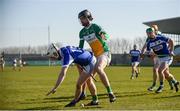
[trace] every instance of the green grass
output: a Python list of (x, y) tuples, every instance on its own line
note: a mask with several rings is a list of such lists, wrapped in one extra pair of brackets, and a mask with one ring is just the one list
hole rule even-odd
[[(111, 109), (117, 110), (121, 109), (122, 110), (141, 109), (150, 110), (154, 109), (163, 110), (180, 110), (180, 92), (177, 92), (170, 90), (167, 81), (165, 83), (165, 87), (163, 92), (159, 94), (155, 94), (154, 92), (148, 92), (147, 89), (152, 83), (152, 67), (141, 67), (141, 74), (139, 78), (130, 81), (130, 71), (131, 73), (130, 67), (110, 67), (106, 68), (107, 74), (111, 83), (112, 88), (118, 100), (114, 103), (109, 103), (109, 100), (106, 94), (106, 90), (100, 81), (98, 77), (95, 78), (99, 81), (96, 83), (100, 105), (93, 107), (83, 107), (85, 108), (80, 107), (80, 104), (83, 103), (85, 104), (91, 101), (91, 97), (89, 91), (87, 90), (88, 95), (87, 99), (79, 102), (75, 107), (69, 108), (64, 108), (64, 106), (72, 100), (74, 96), (75, 88), (76, 81), (78, 77), (78, 73), (77, 72), (76, 67), (70, 67), (67, 73), (67, 75), (62, 85), (58, 89), (56, 93), (48, 97), (44, 95), (54, 86), (56, 81), (60, 67), (53, 67), (42, 66), (38, 67), (25, 67), (21, 72), (17, 71), (13, 71), (11, 67), (7, 67), (4, 72), (0, 72), (0, 109), (30, 109), (28, 110), (39, 109), (41, 110), (46, 109), (62, 109), (69, 110), (76, 109), (81, 110), (79, 109), (86, 110), (86, 109), (97, 110)], [(180, 80), (180, 67), (172, 67), (171, 70), (172, 74), (176, 77), (176, 79)]]

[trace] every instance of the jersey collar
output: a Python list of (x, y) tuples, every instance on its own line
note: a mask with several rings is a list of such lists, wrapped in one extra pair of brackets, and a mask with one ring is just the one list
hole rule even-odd
[(91, 24), (87, 27), (83, 27), (86, 29), (89, 29), (91, 27), (92, 23), (89, 23)]

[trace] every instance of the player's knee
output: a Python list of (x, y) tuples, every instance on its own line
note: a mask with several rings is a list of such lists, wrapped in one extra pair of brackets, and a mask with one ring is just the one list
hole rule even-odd
[(103, 68), (101, 66), (97, 66), (96, 69), (97, 72), (99, 73), (103, 72)]
[(168, 74), (164, 74), (165, 78), (168, 79), (169, 79), (169, 75)]
[(137, 69), (136, 66), (133, 66), (133, 70), (136, 70)]
[(154, 68), (153, 67), (153, 72), (156, 74), (158, 74), (158, 69)]
[(162, 74), (164, 70), (163, 69), (159, 69), (158, 72), (160, 74)]
[(76, 88), (79, 89), (81, 89), (82, 85), (78, 84), (76, 84)]
[(90, 78), (88, 79), (87, 79), (86, 83), (89, 85), (91, 85), (92, 79)]

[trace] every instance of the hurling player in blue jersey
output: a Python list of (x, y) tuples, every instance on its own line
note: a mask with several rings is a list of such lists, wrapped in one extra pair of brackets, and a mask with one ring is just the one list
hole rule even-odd
[[(67, 70), (69, 66), (71, 63), (75, 63), (82, 67), (83, 70), (80, 75), (77, 81), (76, 85), (75, 98), (68, 104), (64, 107), (68, 107), (75, 106), (75, 105), (79, 100), (80, 95), (82, 91), (82, 85), (86, 82), (88, 86), (92, 96), (92, 101), (87, 105), (98, 105), (98, 99), (97, 94), (96, 87), (91, 77), (91, 74), (93, 74), (95, 65), (96, 64), (96, 60), (92, 53), (88, 51), (83, 50), (83, 49), (71, 46), (69, 46), (63, 47), (59, 49), (54, 45), (56, 44), (51, 44), (47, 52), (47, 56), (53, 59), (61, 60), (62, 66), (62, 68), (59, 74), (58, 80), (57, 81), (55, 85), (50, 92), (47, 93), (47, 95), (55, 93), (58, 87), (63, 81), (66, 75)], [(71, 81), (70, 84), (71, 86)]]
[(178, 83), (176, 79), (175, 81), (175, 79), (169, 71), (169, 65), (172, 63), (174, 54), (173, 52), (174, 48), (174, 44), (172, 40), (170, 38), (166, 38), (165, 36), (160, 35), (156, 35), (154, 29), (152, 28), (148, 28), (146, 31), (148, 37), (150, 38), (148, 42), (147, 43), (147, 54), (151, 56), (157, 56), (158, 62), (158, 69), (160, 84), (159, 88), (156, 91), (156, 93), (158, 93), (162, 92), (164, 85), (164, 77), (169, 78), (169, 80), (171, 80), (175, 87), (177, 93), (178, 89), (179, 81)]
[[(158, 81), (158, 74), (159, 76), (158, 71), (158, 66), (159, 68), (158, 63), (158, 57), (156, 56), (150, 56), (150, 58), (153, 62), (154, 66), (153, 67), (153, 81), (152, 85), (148, 88), (148, 91), (152, 91), (155, 90), (157, 79)], [(156, 24), (154, 24), (150, 27), (153, 28), (156, 35), (161, 35), (161, 32), (159, 32), (158, 27)], [(146, 40), (146, 41), (141, 51), (142, 56), (144, 54), (147, 47), (147, 43), (150, 39), (149, 36)], [(165, 78), (169, 83), (170, 89), (173, 90), (173, 85), (170, 79), (165, 76)]]
[(137, 50), (137, 46), (135, 44), (133, 47), (133, 50), (130, 50), (129, 54), (131, 58), (132, 72), (131, 79), (135, 79), (134, 78), (135, 73), (137, 78), (139, 73), (138, 66), (140, 62), (140, 52), (141, 51)]

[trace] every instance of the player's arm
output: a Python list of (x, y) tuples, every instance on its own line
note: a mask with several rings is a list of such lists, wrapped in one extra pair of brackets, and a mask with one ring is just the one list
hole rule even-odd
[(174, 43), (172, 39), (169, 39), (168, 42), (169, 45), (168, 46), (169, 52), (170, 50), (170, 55), (173, 56), (174, 56), (174, 52), (173, 54), (174, 48)]
[(79, 48), (83, 48), (84, 46), (84, 40), (80, 40), (79, 43)]
[(79, 48), (83, 48), (84, 46), (84, 41), (82, 33), (82, 31), (80, 31), (79, 34), (79, 40), (80, 38), (79, 44)]
[(99, 33), (102, 39), (106, 40), (110, 38), (110, 36), (108, 34), (101, 32)]
[(145, 55), (147, 55), (148, 57), (155, 58), (153, 57), (157, 56), (152, 49), (151, 47), (150, 49), (150, 44), (148, 42), (147, 45)]
[(168, 49), (170, 53), (170, 56), (174, 56), (174, 52), (173, 54), (174, 48), (174, 44), (173, 40), (164, 36), (161, 38), (161, 39), (167, 43), (168, 43)]
[(145, 52), (147, 47), (147, 42), (144, 43), (146, 44), (144, 44), (140, 54), (140, 58), (143, 59), (144, 57)]
[(51, 91), (47, 93), (47, 96), (51, 94), (52, 92), (52, 94), (56, 92), (56, 90), (58, 87), (63, 81), (66, 75), (66, 74), (68, 67), (62, 67), (61, 72), (59, 74), (58, 78), (54, 87), (54, 89), (53, 87)]
[(147, 43), (145, 43), (141, 51), (141, 54), (144, 54), (146, 50), (147, 46)]
[(104, 40), (108, 40), (110, 37), (102, 27), (96, 24), (92, 24), (94, 25), (95, 32), (100, 35), (100, 37)]

